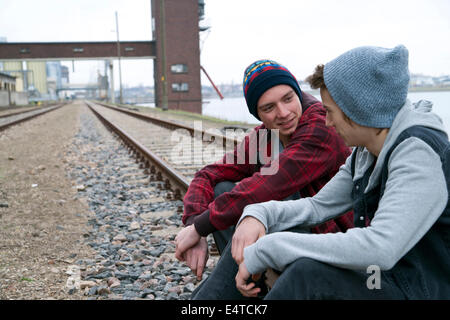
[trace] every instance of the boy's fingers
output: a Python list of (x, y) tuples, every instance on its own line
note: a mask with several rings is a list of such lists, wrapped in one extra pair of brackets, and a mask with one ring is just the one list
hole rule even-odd
[(199, 259), (197, 262), (197, 279), (200, 280), (202, 279), (203, 269), (204, 271), (204, 265), (203, 261), (204, 261), (203, 259)]
[(241, 293), (245, 296), (250, 297), (255, 297), (261, 290), (260, 288), (256, 287), (255, 288), (255, 283), (251, 283), (249, 284), (243, 285), (239, 288), (238, 288)]

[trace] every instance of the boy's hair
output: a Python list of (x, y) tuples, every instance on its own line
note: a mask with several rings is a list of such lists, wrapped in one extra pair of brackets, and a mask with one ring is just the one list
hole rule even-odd
[(325, 65), (321, 64), (316, 66), (314, 73), (306, 78), (305, 81), (309, 83), (312, 89), (326, 89), (326, 87), (324, 79), (324, 66)]

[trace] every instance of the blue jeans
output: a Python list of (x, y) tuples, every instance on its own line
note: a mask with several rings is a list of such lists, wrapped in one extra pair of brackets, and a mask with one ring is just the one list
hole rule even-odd
[(318, 300), (329, 300), (333, 299), (346, 300), (370, 300), (375, 299), (392, 300), (407, 299), (388, 272), (380, 272), (380, 284), (379, 288), (369, 289), (367, 284), (368, 278), (373, 274), (362, 271), (358, 271), (340, 268), (308, 258), (300, 258), (289, 265), (288, 265), (264, 299), (271, 300), (309, 300), (313, 299)]
[[(248, 299), (241, 294), (237, 289), (235, 283), (235, 277), (238, 271), (238, 267), (231, 254), (231, 239), (233, 235), (235, 227), (231, 226), (230, 228), (214, 232), (213, 235), (215, 242), (221, 256), (216, 266), (208, 278), (203, 281), (194, 291), (191, 296), (191, 300), (237, 300)], [(225, 192), (229, 192), (235, 187), (234, 183), (226, 181), (217, 184), (214, 190), (216, 197)], [(286, 200), (292, 200), (299, 199), (300, 195), (298, 192), (285, 199)], [(263, 279), (262, 277), (258, 283), (257, 281), (257, 286), (265, 286)], [(306, 232), (303, 230), (298, 230), (298, 232)], [(292, 229), (289, 231), (297, 231)]]
[[(335, 267), (309, 258), (301, 258), (287, 266), (268, 293), (258, 297), (271, 300), (304, 299), (406, 299), (404, 295), (388, 272), (380, 272), (380, 289), (368, 289), (367, 282), (371, 274), (363, 271), (357, 271)], [(231, 239), (235, 227), (222, 231), (218, 231), (213, 234), (221, 256), (217, 265), (208, 278), (201, 283), (192, 294), (191, 299), (196, 300), (239, 300), (250, 299), (241, 295), (235, 285), (235, 277), (238, 271), (238, 267), (231, 254)], [(231, 181), (216, 185), (215, 196), (232, 189), (234, 185)], [(288, 231), (301, 232), (309, 232), (298, 228), (293, 228)], [(298, 199), (299, 195), (294, 195), (284, 200)], [(264, 286), (263, 280), (256, 283), (258, 287)]]

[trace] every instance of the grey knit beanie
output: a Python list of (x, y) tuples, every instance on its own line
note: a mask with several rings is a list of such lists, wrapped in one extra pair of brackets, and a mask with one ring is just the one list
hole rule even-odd
[(378, 128), (390, 128), (394, 119), (401, 107), (406, 103), (409, 81), (408, 58), (408, 50), (402, 44), (392, 49), (366, 46), (353, 49), (324, 65), (324, 82), (332, 98), (345, 114), (356, 123), (364, 126)]

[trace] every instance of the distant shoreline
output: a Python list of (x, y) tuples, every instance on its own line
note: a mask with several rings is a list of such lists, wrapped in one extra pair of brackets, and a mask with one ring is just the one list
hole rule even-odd
[(443, 87), (413, 87), (409, 88), (409, 92), (429, 92), (446, 91), (450, 91), (450, 86), (447, 86)]
[[(450, 91), (450, 86), (441, 87), (437, 87), (431, 86), (429, 87), (410, 87), (408, 91), (409, 92), (443, 92)], [(320, 94), (319, 90), (303, 90), (303, 91), (313, 95), (318, 95)]]
[[(441, 87), (431, 86), (429, 87), (410, 87), (408, 91), (409, 92), (443, 92), (450, 91), (450, 86), (443, 86)], [(225, 99), (226, 98), (244, 98), (242, 93), (233, 93), (231, 94), (224, 94)], [(302, 91), (313, 95), (320, 95), (320, 94), (319, 90), (302, 89)], [(204, 99), (207, 100), (215, 99), (218, 97), (214, 95), (204, 95)]]

